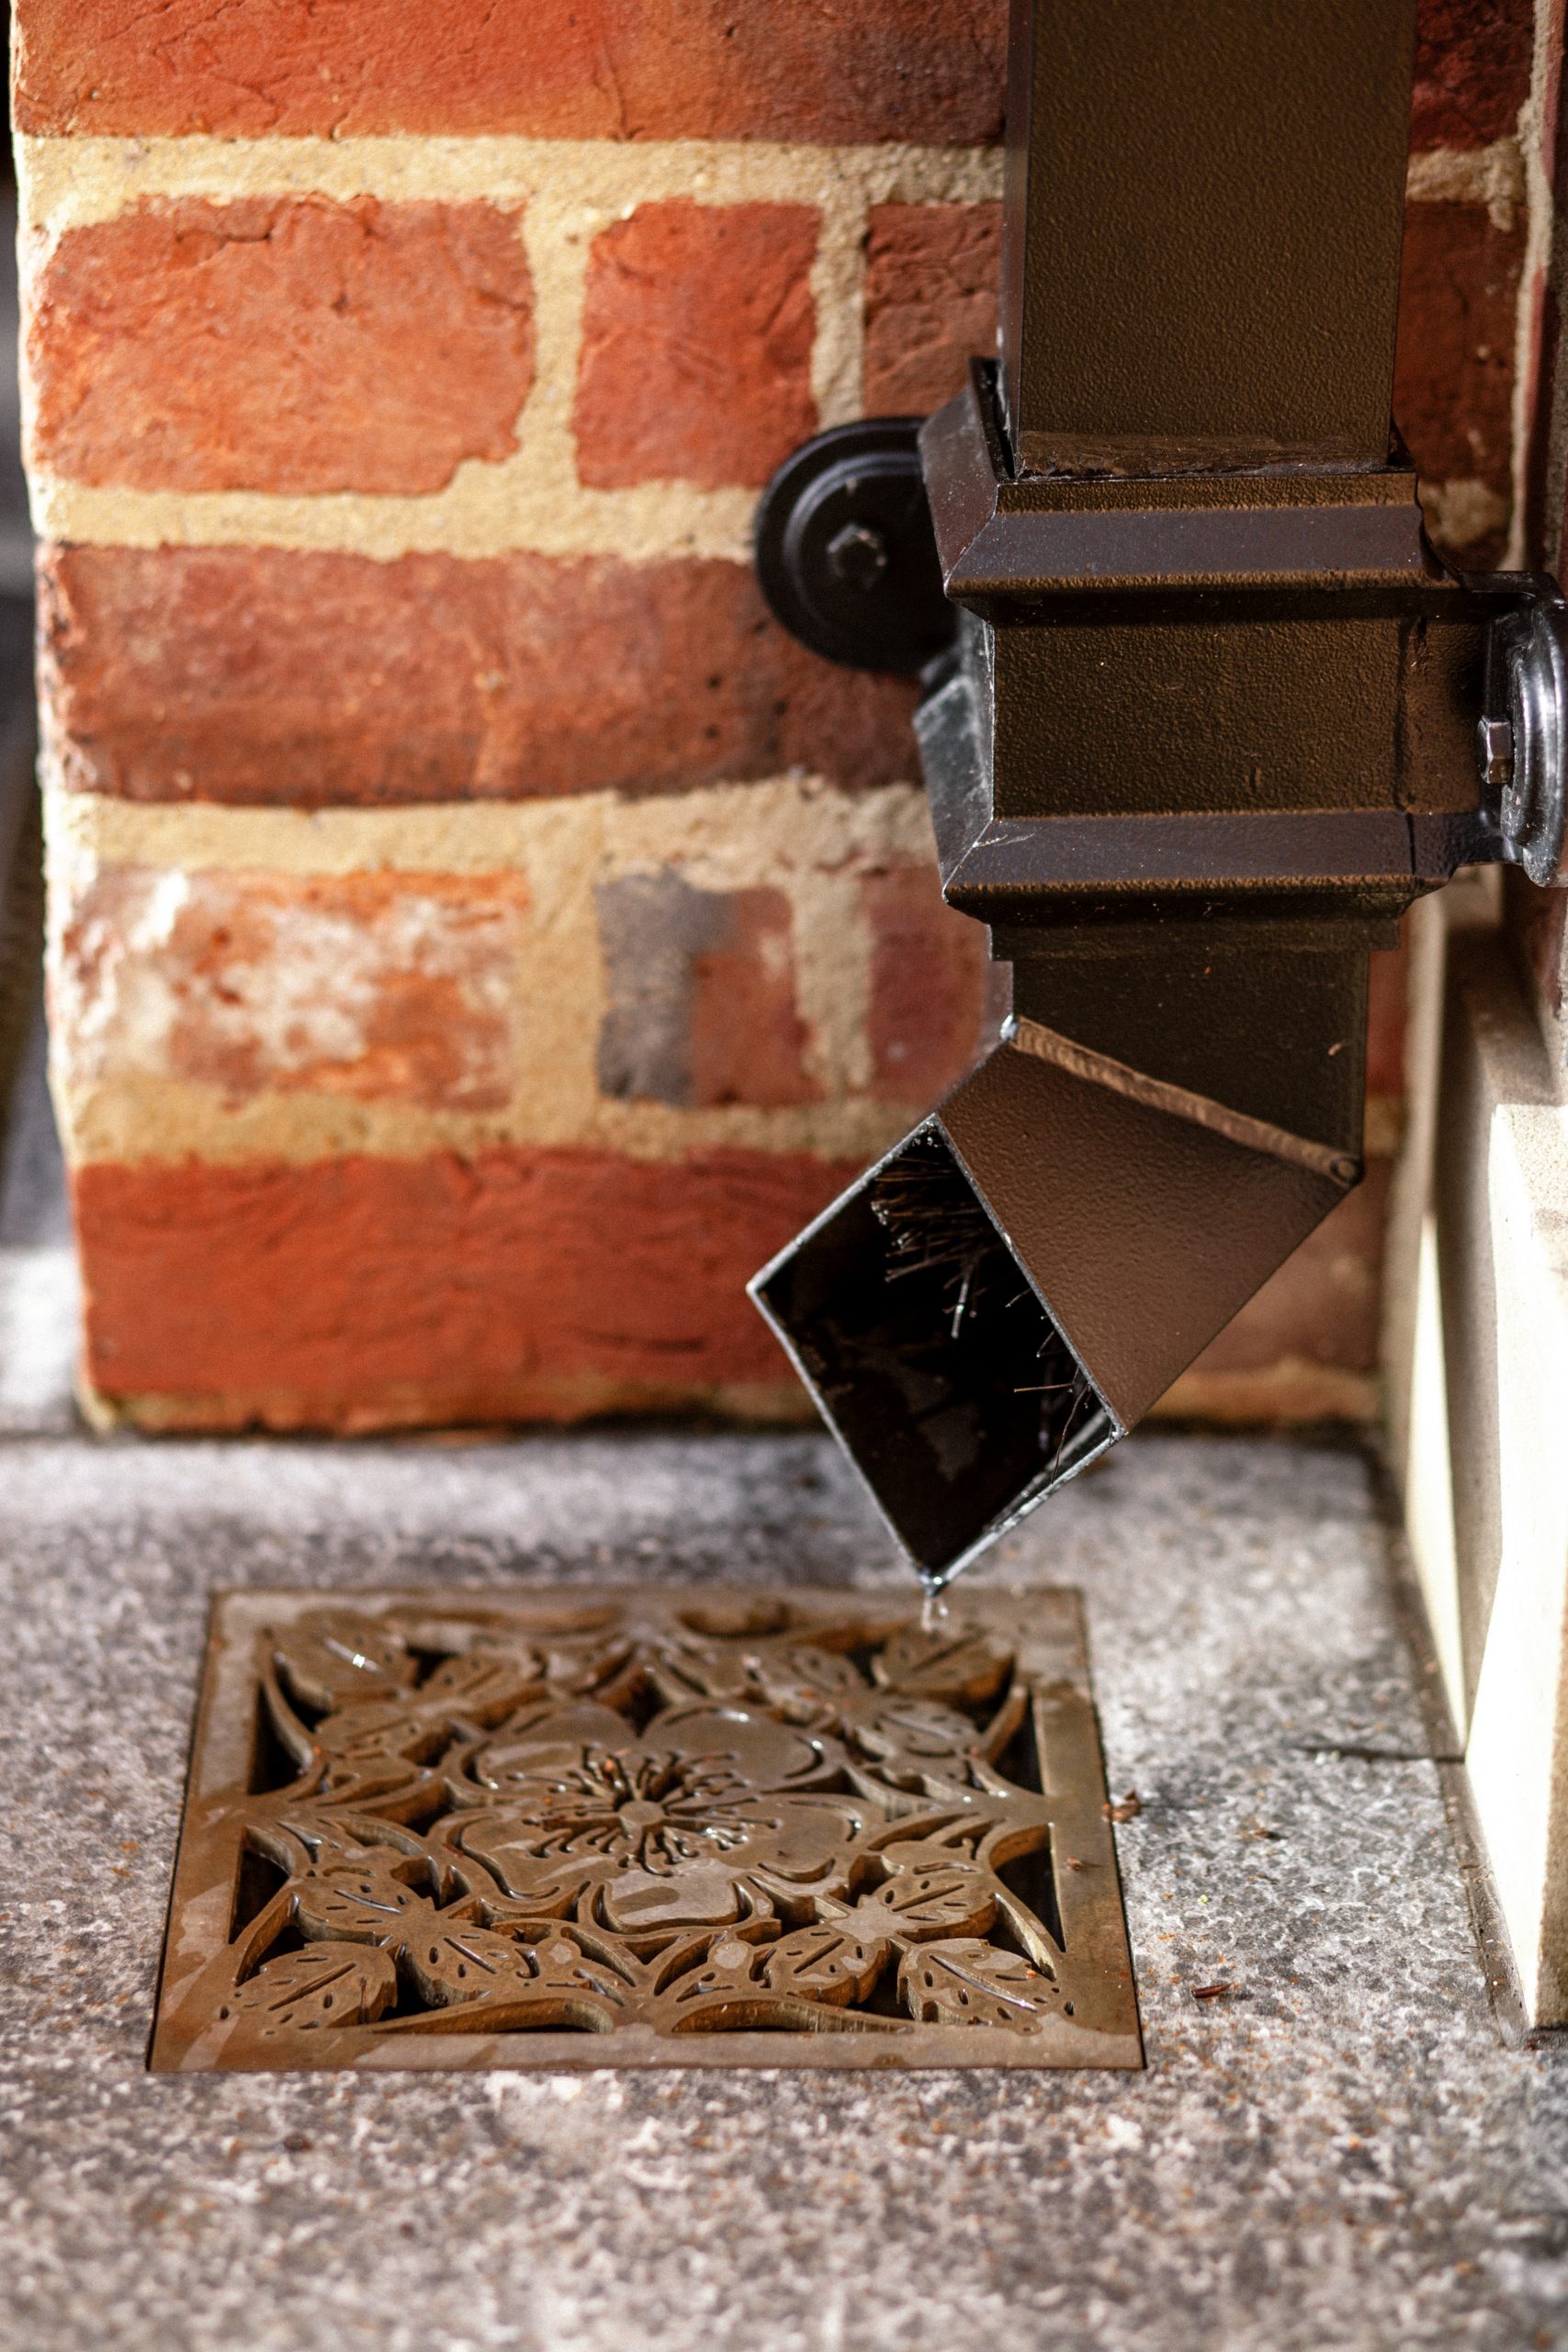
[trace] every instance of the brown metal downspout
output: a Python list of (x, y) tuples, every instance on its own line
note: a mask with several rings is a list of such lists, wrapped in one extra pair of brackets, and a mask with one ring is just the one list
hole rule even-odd
[(1414, 29), (1407, 0), (1014, 0), (998, 357), (919, 436), (945, 593), (963, 610), (955, 651), (931, 665), (918, 725), (946, 896), (991, 927), (993, 954), (1012, 964), (1012, 1023), (978, 1070), (751, 1285), (922, 1577), (935, 1586), (1131, 1426), (1359, 1177), (1368, 957), (1412, 899), (1466, 856), (1489, 854), (1471, 748), (1485, 616), (1429, 551), (1390, 412)]

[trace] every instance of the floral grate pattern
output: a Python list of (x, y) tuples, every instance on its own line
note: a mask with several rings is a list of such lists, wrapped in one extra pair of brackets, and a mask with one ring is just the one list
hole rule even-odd
[(219, 1604), (175, 1894), (153, 2064), (179, 2067), (413, 2064), (1139, 2064), (1136, 2019), (1074, 1596), (987, 1594), (961, 1617), (925, 1631), (908, 1611), (860, 1596), (618, 1592), (586, 1596), (371, 1595), (337, 1607), (300, 1595), (229, 1596)]

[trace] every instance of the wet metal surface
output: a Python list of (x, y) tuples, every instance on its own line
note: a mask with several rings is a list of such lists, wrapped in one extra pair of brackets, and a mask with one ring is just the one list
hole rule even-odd
[(1116, 1831), (1145, 2040), (1146, 2072), (149, 2075), (147, 2041), (210, 1591), (308, 1583), (331, 1595), (443, 1581), (511, 1597), (557, 1586), (809, 1583), (906, 1602), (907, 1575), (824, 1441), (646, 1436), (473, 1448), (5, 1443), (0, 1589), (6, 1612), (0, 1993), (0, 2235), (10, 2342), (51, 2352), (1517, 2352), (1568, 2345), (1568, 2073), (1559, 2052), (1505, 2048), (1495, 2028), (1407, 1658), (1387, 1598), (1384, 1535), (1362, 1462), (1332, 1447), (1137, 1436), (1006, 1544), (964, 1589), (1067, 1583), (1082, 1589), (1111, 1787), (1143, 1804)]

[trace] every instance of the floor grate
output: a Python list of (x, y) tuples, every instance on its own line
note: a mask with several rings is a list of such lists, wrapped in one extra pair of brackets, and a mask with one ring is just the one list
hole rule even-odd
[(1138, 2020), (1077, 1594), (980, 1589), (928, 1629), (912, 1597), (703, 1589), (533, 1592), (384, 1591), (331, 1603), (306, 1592), (228, 1593), (215, 1602), (151, 2061), (155, 2068), (713, 2066), (1139, 2066)]

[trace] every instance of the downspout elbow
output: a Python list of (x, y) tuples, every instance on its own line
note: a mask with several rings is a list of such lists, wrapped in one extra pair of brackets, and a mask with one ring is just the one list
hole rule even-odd
[(1130, 1064), (1028, 1016), (1012, 1019), (997, 1046), (948, 1098), (753, 1280), (751, 1292), (923, 1580), (933, 1590), (1129, 1430), (1361, 1176), (1356, 1151), (1292, 1130)]

